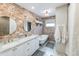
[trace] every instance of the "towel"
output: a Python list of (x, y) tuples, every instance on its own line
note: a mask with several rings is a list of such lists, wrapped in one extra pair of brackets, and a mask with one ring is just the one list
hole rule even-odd
[(62, 43), (65, 44), (66, 40), (66, 29), (63, 25), (62, 36)]
[(57, 25), (56, 24), (55, 34), (54, 35), (56, 43), (60, 42), (61, 41), (60, 34), (59, 26)]

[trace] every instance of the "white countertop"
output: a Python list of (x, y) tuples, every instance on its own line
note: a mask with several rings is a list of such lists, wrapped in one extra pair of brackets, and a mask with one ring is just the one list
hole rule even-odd
[(39, 36), (37, 35), (32, 35), (32, 36), (21, 38), (15, 38), (16, 40), (12, 42), (5, 44), (0, 47), (0, 52), (2, 52), (9, 49), (17, 46), (24, 43), (25, 42), (33, 39)]
[(39, 40), (44, 40), (48, 38), (48, 35), (40, 35), (39, 38)]

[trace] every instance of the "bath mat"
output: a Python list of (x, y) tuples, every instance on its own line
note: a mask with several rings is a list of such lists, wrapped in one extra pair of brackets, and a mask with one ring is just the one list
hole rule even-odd
[(45, 46), (53, 49), (54, 47), (54, 43), (47, 42), (49, 43), (45, 44), (47, 45)]
[(38, 50), (32, 55), (35, 56), (43, 56), (44, 54), (45, 53), (39, 50)]

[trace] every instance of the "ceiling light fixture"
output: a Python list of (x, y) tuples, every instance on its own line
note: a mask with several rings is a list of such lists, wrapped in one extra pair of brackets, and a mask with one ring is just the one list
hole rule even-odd
[(35, 9), (34, 5), (33, 7), (32, 5), (31, 9)]
[(50, 9), (46, 9), (41, 12), (42, 13), (47, 13), (45, 12), (51, 13), (52, 10), (49, 8)]
[(52, 13), (50, 12), (52, 11), (49, 7), (48, 12), (48, 13)]
[(47, 16), (49, 16), (49, 14), (48, 10), (46, 10), (44, 15)]

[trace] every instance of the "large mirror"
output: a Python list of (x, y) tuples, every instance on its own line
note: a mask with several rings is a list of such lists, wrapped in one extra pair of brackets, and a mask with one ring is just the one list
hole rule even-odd
[(16, 31), (17, 24), (16, 24), (15, 20), (9, 17), (5, 16), (1, 16), (0, 19), (0, 36), (8, 35), (11, 34)]
[(31, 22), (26, 20), (24, 22), (24, 30), (28, 32), (31, 31)]

